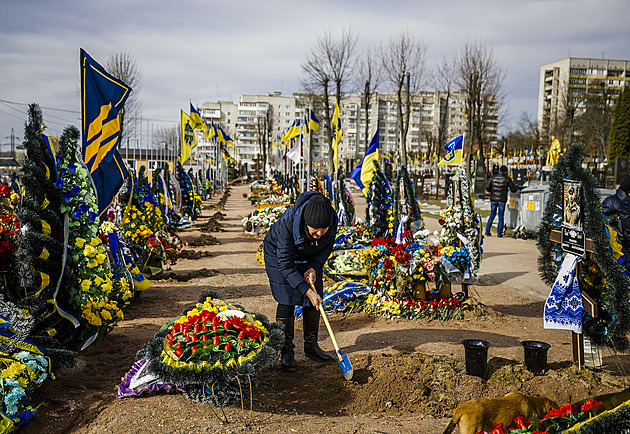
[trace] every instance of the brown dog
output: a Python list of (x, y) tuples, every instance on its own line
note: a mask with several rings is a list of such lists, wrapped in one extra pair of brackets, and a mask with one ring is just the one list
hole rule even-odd
[(474, 434), (478, 432), (491, 432), (494, 423), (502, 423), (505, 430), (516, 426), (513, 419), (521, 414), (526, 420), (530, 420), (535, 413), (540, 418), (553, 409), (559, 407), (556, 403), (542, 396), (527, 396), (512, 391), (502, 398), (490, 398), (470, 400), (458, 406), (455, 410), (451, 421), (443, 434), (450, 434), (458, 424), (461, 434)]

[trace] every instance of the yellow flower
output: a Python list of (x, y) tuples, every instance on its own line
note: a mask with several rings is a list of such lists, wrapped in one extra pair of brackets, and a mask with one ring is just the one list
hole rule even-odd
[(124, 315), (122, 311), (120, 310), (119, 309), (116, 313), (117, 317), (122, 320), (124, 319)]
[(102, 253), (100, 253), (96, 255), (96, 259), (99, 264), (102, 264), (106, 258), (106, 255)]
[(106, 320), (108, 320), (108, 321), (112, 319), (112, 317), (110, 312), (106, 310), (102, 310), (101, 313), (101, 317)]
[(19, 194), (17, 193), (12, 193), (10, 197), (12, 201), (13, 201), (19, 198)]
[(83, 291), (88, 291), (90, 287), (92, 282), (89, 280), (86, 279), (82, 281), (81, 286)]
[(87, 257), (92, 257), (96, 252), (96, 251), (92, 245), (86, 245), (84, 249), (84, 255)]
[(99, 246), (97, 245), (101, 244), (101, 240), (99, 238), (95, 237), (93, 237), (90, 242), (90, 245), (94, 247)]
[(86, 240), (82, 238), (76, 238), (75, 243), (76, 247), (81, 248), (83, 248), (84, 244), (85, 244)]
[(135, 223), (131, 223), (130, 227), (131, 225), (131, 228), (135, 228), (136, 226), (136, 224)]
[(110, 281), (108, 281), (101, 286), (101, 290), (108, 293), (111, 291), (112, 286), (112, 282)]

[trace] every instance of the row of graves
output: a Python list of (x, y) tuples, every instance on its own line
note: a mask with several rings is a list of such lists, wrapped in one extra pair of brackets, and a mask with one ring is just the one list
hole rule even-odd
[(100, 217), (91, 177), (81, 155), (78, 129), (70, 126), (63, 131), (57, 150), (42, 133), (43, 118), (40, 108), (34, 104), (29, 107), (29, 117), (25, 129), (26, 160), (13, 187), (0, 186), (0, 433), (10, 432), (27, 422), (37, 412), (29, 404), (31, 395), (43, 382), (54, 378), (61, 368), (73, 366), (77, 354), (103, 337), (124, 317), (124, 311), (139, 294), (150, 287), (149, 277), (161, 275), (163, 269), (175, 263), (182, 249), (182, 243), (176, 231), (192, 225), (201, 213), (202, 201), (218, 193), (220, 188), (207, 180), (202, 172), (195, 174), (178, 166), (175, 174), (166, 169), (154, 171), (151, 181), (146, 177), (144, 167), (129, 176), (110, 207)]

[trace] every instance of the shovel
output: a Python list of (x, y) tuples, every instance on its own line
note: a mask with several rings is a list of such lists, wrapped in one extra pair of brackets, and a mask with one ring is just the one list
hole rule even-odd
[[(347, 354), (342, 354), (340, 350), (337, 342), (327, 317), (322, 304), (319, 305), (319, 310), (323, 319), (334, 346), (338, 360), (338, 363), (346, 380), (350, 381), (353, 376), (353, 368)], [(316, 292), (316, 290), (313, 283), (309, 282), (312, 290)]]

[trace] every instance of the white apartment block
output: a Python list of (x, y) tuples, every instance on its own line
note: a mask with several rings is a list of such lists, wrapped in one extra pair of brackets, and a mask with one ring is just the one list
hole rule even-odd
[(570, 57), (544, 65), (540, 69), (538, 108), (538, 113), (537, 117), (539, 129), (543, 137), (548, 137), (551, 130), (559, 119), (563, 117), (567, 104), (576, 107), (578, 115), (585, 107), (585, 102), (588, 96), (601, 96), (606, 92), (610, 104), (614, 105), (619, 95), (625, 86), (630, 86), (630, 61), (584, 58), (574, 58)]
[[(204, 103), (199, 108), (200, 113), (209, 125), (211, 119), (222, 126), (234, 140), (237, 150), (232, 154), (241, 162), (253, 163), (256, 159), (262, 157), (261, 142), (261, 128), (266, 117), (269, 126), (269, 145), (298, 119), (303, 119), (309, 115), (309, 105), (303, 95), (286, 96), (275, 92), (264, 95), (242, 95), (237, 105), (231, 102)], [(395, 153), (399, 150), (398, 113), (395, 93), (375, 93), (370, 100), (368, 138), (365, 137), (365, 102), (362, 95), (343, 95), (340, 106), (343, 136), (340, 145), (340, 160), (354, 164), (362, 157), (379, 124), (379, 147), (382, 153)], [(445, 114), (447, 94), (439, 91), (425, 92), (413, 97), (413, 105), (407, 137), (407, 151), (413, 153), (429, 152), (429, 143), (437, 138), (438, 125)], [(451, 92), (448, 102), (447, 140), (463, 134), (466, 130), (465, 94), (461, 92)], [(330, 152), (327, 140), (319, 139), (325, 134), (323, 106), (312, 108), (322, 124), (318, 132), (311, 135), (312, 161), (328, 161)], [(496, 141), (497, 119), (497, 108), (493, 107), (486, 123), (486, 132), (491, 142)], [(269, 161), (279, 163), (277, 151), (268, 149)], [(330, 116), (334, 111), (334, 96), (331, 96)]]

